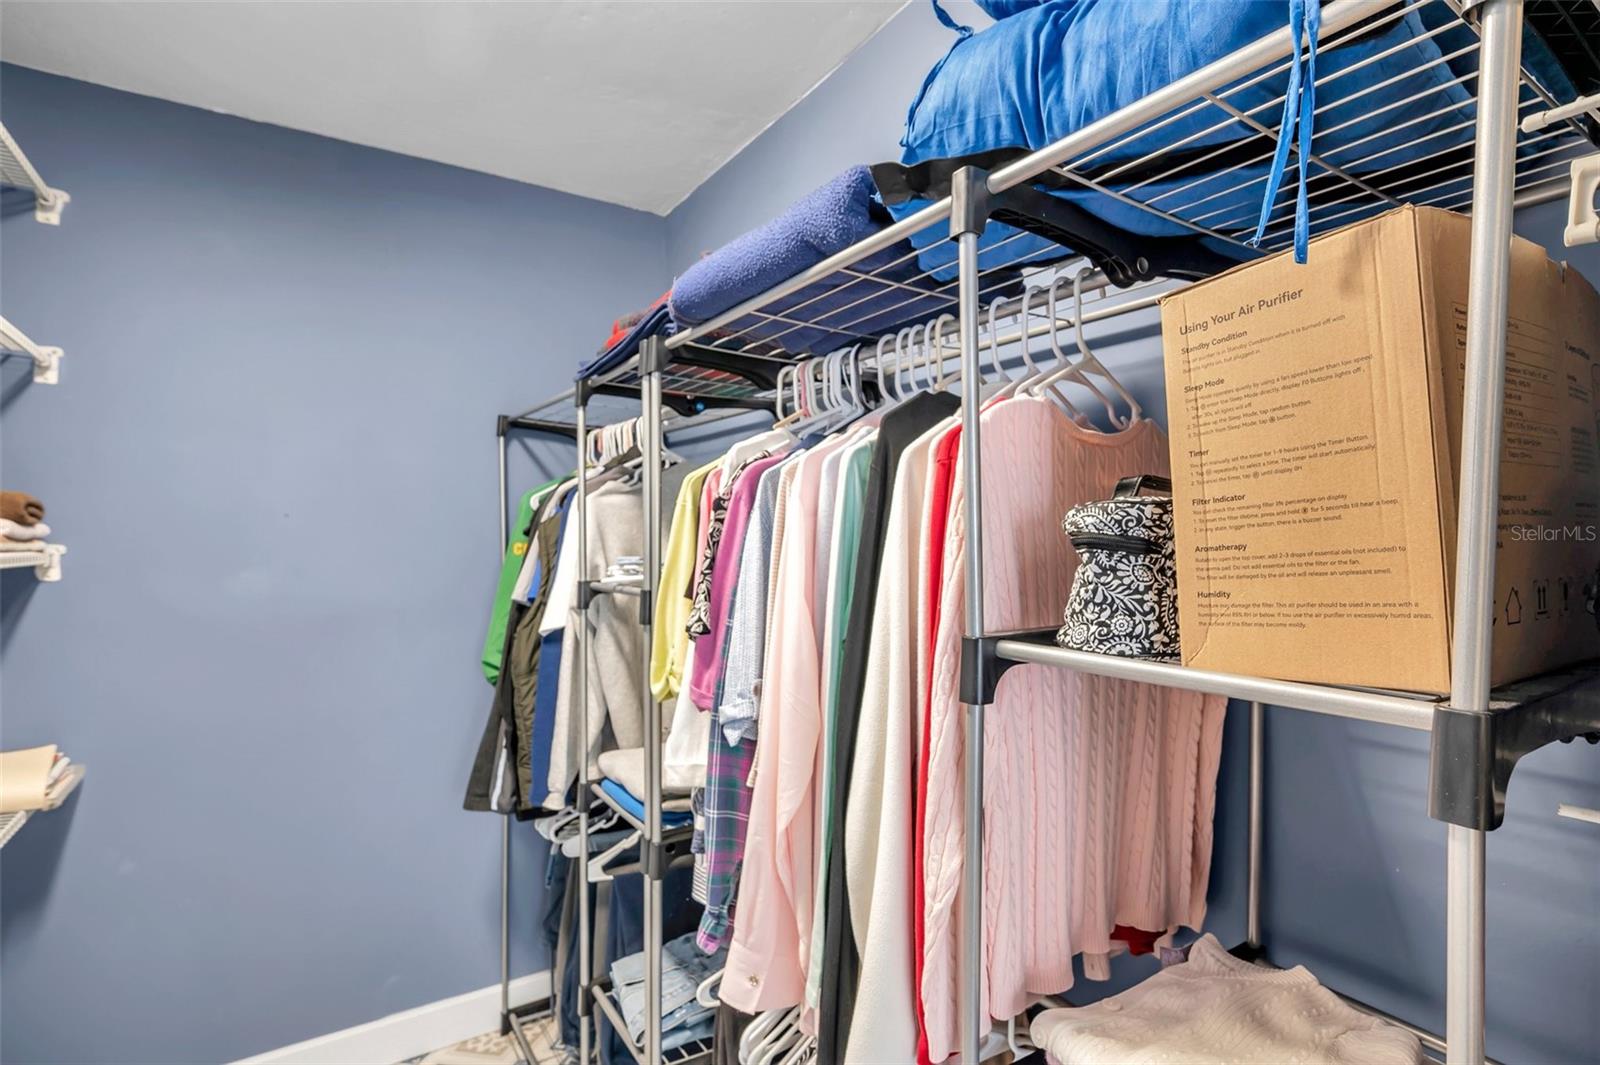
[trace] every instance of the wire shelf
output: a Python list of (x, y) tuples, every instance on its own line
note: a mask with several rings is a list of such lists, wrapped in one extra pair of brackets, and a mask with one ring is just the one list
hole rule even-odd
[(40, 543), (25, 550), (10, 550), (0, 551), (0, 570), (27, 568), (34, 569), (37, 579), (46, 583), (53, 583), (61, 580), (61, 558), (67, 552), (64, 545), (48, 543)]
[(45, 183), (10, 133), (0, 124), (0, 185), (25, 190), (33, 195), (36, 220), (46, 224), (59, 224), (61, 208), (70, 200), (70, 195), (60, 190), (52, 188)]
[[(1190, 236), (1229, 260), (1244, 261), (1293, 246), (1296, 202), (1295, 155), (1275, 197), (1259, 247), (1253, 241), (1281, 124), (1291, 58), (1285, 29), (1281, 48), (1272, 35), (1036, 152), (994, 170), (989, 179), (991, 193), (1027, 184), (1072, 196), (1091, 191), (1095, 210), (1114, 209), (1142, 231)], [(1306, 185), (1311, 235), (1332, 231), (1403, 204), (1463, 211), (1471, 204), (1479, 36), (1450, 0), (1399, 0), (1387, 6), (1347, 3), (1328, 5), (1317, 60), (1315, 127)], [(946, 197), (776, 287), (666, 341), (672, 353), (691, 347), (772, 359), (791, 358), (856, 343), (871, 344), (956, 311), (957, 280), (938, 238), (952, 211)], [(1594, 150), (1582, 119), (1518, 137), (1515, 189), (1525, 201), (1561, 193), (1571, 160)], [(1069, 256), (1065, 248), (1043, 248), (1035, 235), (1007, 228), (982, 245), (978, 273), (980, 303), (1016, 292), (1031, 272)], [(1582, 4), (1541, 1), (1552, 8), (1566, 8), (1567, 44), (1551, 29), (1553, 51), (1600, 47), (1583, 36), (1597, 14)], [(1563, 102), (1525, 68), (1518, 118)]]
[(59, 380), (59, 367), (63, 353), (62, 348), (37, 344), (19, 329), (4, 318), (0, 318), (0, 356), (14, 356), (25, 357), (33, 361), (33, 381), (39, 384), (56, 384)]

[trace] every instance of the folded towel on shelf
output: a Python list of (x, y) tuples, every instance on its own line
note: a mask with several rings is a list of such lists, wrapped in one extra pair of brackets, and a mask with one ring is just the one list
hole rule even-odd
[(0, 517), (21, 524), (33, 524), (43, 520), (45, 513), (44, 505), (36, 498), (24, 492), (12, 491), (0, 491)]
[(55, 764), (61, 757), (55, 744), (28, 749), (0, 752), (0, 813), (10, 813), (23, 810), (42, 809), (47, 803), (51, 786), (59, 779), (60, 771), (55, 770)]
[[(736, 238), (687, 269), (674, 283), (669, 304), (680, 328), (703, 323), (880, 231), (890, 221), (867, 166), (854, 166), (793, 204), (777, 218)], [(729, 327), (744, 340), (769, 339), (791, 353), (821, 352), (933, 316), (954, 301), (954, 289), (922, 278), (910, 245), (901, 241), (762, 309), (762, 314), (784, 315), (809, 323), (800, 327), (784, 321), (764, 321), (743, 331), (744, 321)], [(928, 296), (917, 296), (917, 288), (928, 290)]]
[(613, 339), (601, 353), (579, 367), (576, 378), (583, 379), (609, 372), (634, 356), (643, 340), (654, 335), (671, 336), (676, 330), (676, 324), (668, 305), (669, 293), (663, 295), (624, 332), (617, 336), (622, 320), (614, 324)]
[[(597, 764), (600, 774), (615, 781), (634, 795), (643, 795), (646, 790), (644, 783), (644, 752), (642, 748), (625, 748), (606, 751), (600, 754)], [(663, 809), (675, 811), (687, 811), (689, 807), (688, 794), (701, 782), (663, 765), (662, 792), (665, 798)]]
[(44, 550), (44, 542), (36, 540), (23, 541), (0, 537), (0, 552), (35, 552)]
[(0, 518), (0, 537), (14, 541), (29, 541), (42, 540), (48, 537), (51, 531), (50, 527), (41, 521), (30, 524), (21, 523), (8, 519)]
[(667, 300), (669, 293), (665, 293), (649, 305), (648, 307), (619, 316), (612, 324), (611, 332), (597, 350), (596, 355), (601, 356), (623, 340), (638, 324), (656, 308)]
[[(601, 782), (601, 788), (609, 796), (626, 812), (638, 820), (643, 821), (646, 815), (645, 805), (634, 793), (615, 780), (608, 777)], [(691, 823), (693, 816), (688, 810), (669, 810), (664, 801), (661, 819), (664, 828), (679, 827)]]

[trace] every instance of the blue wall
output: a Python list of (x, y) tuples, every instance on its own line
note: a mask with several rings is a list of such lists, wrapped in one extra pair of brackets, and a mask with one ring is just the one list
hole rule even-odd
[[(59, 585), (11, 571), (0, 586), (4, 748), (58, 742), (90, 771), (65, 809), (37, 819), (3, 850), (2, 1058), (8, 1062), (212, 1062), (259, 1052), (497, 981), (500, 818), (461, 811), (463, 786), (491, 693), (477, 665), (497, 554), (492, 415), (540, 400), (601, 340), (615, 313), (655, 297), (666, 283), (662, 219), (555, 192), (6, 66), (0, 71), (3, 119), (48, 178), (74, 196), (59, 230), (18, 214), (3, 221), (3, 311), (36, 339), (67, 349), (59, 387), (30, 386), (21, 360), (5, 361), (3, 484), (39, 494), (68, 553)], [(529, 826), (518, 826), (514, 975), (547, 967), (533, 943), (543, 861)], [(570, 466), (569, 452), (537, 442), (515, 448), (525, 486), (533, 464)]]
[[(1426, 816), (1427, 736), (1280, 709), (1268, 712), (1265, 933), (1274, 961), (1306, 965), (1331, 986), (1442, 1033), (1445, 965), (1445, 827)], [(1560, 1064), (1600, 1060), (1600, 828), (1555, 817), (1558, 801), (1600, 807), (1600, 750), (1581, 744), (1548, 748), (1523, 761), (1512, 782), (1505, 826), (1489, 838), (1488, 1051), (1502, 1061)], [(828, 80), (711, 179), (668, 218), (671, 265), (678, 273), (699, 254), (779, 211), (785, 204), (852, 163), (896, 159), (906, 104), (952, 38), (923, 3), (913, 3)], [(1243, 706), (1230, 713), (1221, 775), (1210, 926), (1227, 943), (1243, 938), (1248, 719)], [(1157, 318), (1154, 312), (1117, 318), (1088, 330), (1097, 350), (1163, 424), (1165, 402)], [(1600, 248), (1561, 250), (1562, 203), (1519, 213), (1517, 227), (1600, 284)], [(1149, 967), (1136, 961), (1120, 967), (1112, 989), (1144, 975)], [(986, 21), (969, 7), (951, 5), (958, 18), (979, 26)], [(1081, 984), (1073, 997), (1085, 1000), (1092, 985)]]

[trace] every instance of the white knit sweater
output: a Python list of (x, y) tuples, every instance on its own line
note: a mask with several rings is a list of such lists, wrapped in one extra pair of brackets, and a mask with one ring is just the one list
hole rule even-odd
[(1193, 944), (1188, 961), (1164, 970), (1128, 991), (1082, 1008), (1049, 1010), (1035, 1017), (1030, 1032), (1035, 1043), (1062, 1065), (1217, 1065), (1415, 1065), (1422, 1060), (1420, 1042), (1408, 1032), (1346, 1005), (1302, 966), (1287, 971), (1264, 968), (1230, 956), (1209, 933)]

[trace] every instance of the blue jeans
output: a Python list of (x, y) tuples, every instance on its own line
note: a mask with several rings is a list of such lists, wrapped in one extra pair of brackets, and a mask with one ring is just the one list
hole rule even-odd
[[(725, 965), (726, 950), (709, 957), (699, 951), (692, 932), (663, 944), (661, 974), (662, 1049), (668, 1049), (710, 1034), (715, 1010), (702, 1005), (694, 998), (699, 984)], [(617, 1000), (636, 1045), (643, 1036), (646, 1023), (645, 953), (640, 952), (615, 960), (611, 966), (612, 983)], [(691, 1034), (704, 1029), (704, 1035)]]

